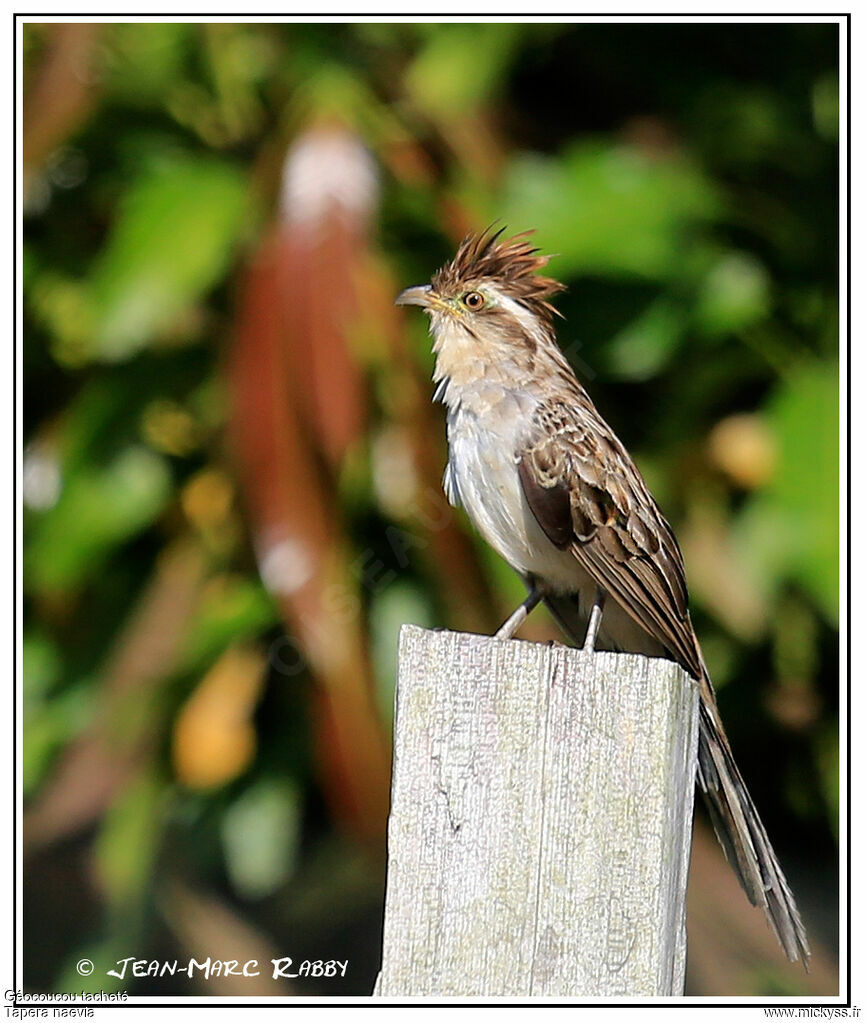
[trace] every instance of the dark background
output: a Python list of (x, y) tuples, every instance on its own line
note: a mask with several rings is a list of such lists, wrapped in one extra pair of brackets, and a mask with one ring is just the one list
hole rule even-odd
[[(499, 219), (514, 231), (532, 228), (562, 281), (560, 341), (598, 405), (637, 459), (684, 548), (695, 619), (738, 760), (801, 905), (816, 953), (811, 974), (787, 965), (760, 913), (747, 905), (699, 810), (690, 886), (690, 994), (827, 994), (837, 992), (838, 676), (838, 26), (826, 24), (261, 24), (29, 24), (24, 26), (25, 606), (24, 666), (25, 980), (28, 990), (108, 989), (116, 959), (349, 958), (345, 980), (138, 979), (126, 989), (139, 994), (369, 994), (378, 969), (396, 638), (402, 621), (491, 632), (521, 597), (521, 586), (440, 496), (445, 453), (442, 410), (429, 404), (431, 357), (422, 319), (392, 308), (399, 289), (429, 279), (465, 231)], [(538, 641), (557, 636), (541, 612), (522, 631)], [(97, 965), (88, 981), (74, 971), (84, 955)]]

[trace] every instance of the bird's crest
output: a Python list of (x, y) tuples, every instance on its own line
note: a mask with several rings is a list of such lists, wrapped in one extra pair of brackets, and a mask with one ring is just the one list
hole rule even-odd
[(504, 240), (499, 240), (505, 229), (494, 230), (493, 225), (482, 232), (469, 234), (463, 239), (453, 260), (441, 268), (434, 276), (432, 282), (434, 289), (441, 293), (452, 293), (487, 280), (499, 287), (510, 297), (524, 305), (549, 325), (558, 312), (546, 299), (566, 288), (556, 279), (539, 275), (536, 271), (547, 265), (550, 257), (542, 254), (528, 241), (533, 231), (526, 231)]

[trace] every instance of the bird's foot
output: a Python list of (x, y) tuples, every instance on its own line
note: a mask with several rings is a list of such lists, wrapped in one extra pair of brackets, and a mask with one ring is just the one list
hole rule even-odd
[(512, 638), (531, 612), (537, 605), (543, 597), (544, 593), (539, 587), (533, 586), (526, 599), (505, 622), (496, 633), (494, 637), (499, 640), (507, 640)]
[(597, 590), (590, 614), (584, 644), (582, 650), (590, 653), (594, 652), (597, 637), (601, 622), (604, 607), (605, 595), (602, 590)]

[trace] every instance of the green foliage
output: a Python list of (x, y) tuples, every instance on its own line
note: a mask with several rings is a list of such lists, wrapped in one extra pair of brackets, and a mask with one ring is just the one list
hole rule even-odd
[(788, 579), (804, 587), (828, 621), (837, 624), (839, 608), (839, 576), (838, 375), (834, 365), (807, 364), (782, 382), (768, 404), (768, 415), (777, 443), (778, 457), (776, 470), (764, 491), (756, 496), (744, 511), (739, 522), (738, 541), (742, 551), (750, 551), (755, 574), (769, 590), (777, 589)]
[(218, 585), (210, 588), (203, 596), (186, 635), (180, 661), (182, 668), (188, 671), (201, 671), (214, 662), (219, 654), (233, 641), (250, 639), (258, 635), (275, 621), (275, 611), (270, 598), (257, 579), (237, 575), (222, 578)]
[(154, 858), (157, 852), (160, 832), (159, 815), (167, 794), (163, 780), (147, 769), (132, 781), (125, 796), (109, 808), (95, 848), (96, 864), (109, 907), (115, 911), (126, 911), (138, 903), (141, 890), (148, 883)]
[(703, 221), (718, 213), (719, 201), (712, 183), (686, 158), (656, 158), (634, 146), (606, 140), (584, 141), (571, 145), (555, 158), (524, 154), (514, 159), (505, 183), (503, 206), (506, 223), (520, 229), (537, 228), (547, 250), (557, 253), (556, 272), (570, 276), (581, 274), (621, 275), (664, 280), (680, 272), (688, 236)]
[(706, 274), (697, 296), (695, 318), (698, 329), (709, 335), (723, 335), (739, 332), (766, 317), (771, 310), (770, 284), (767, 272), (753, 256), (735, 252), (728, 252), (720, 255)]
[(664, 295), (650, 303), (642, 313), (632, 320), (612, 338), (608, 345), (607, 357), (610, 370), (619, 376), (639, 380), (655, 376), (664, 368), (684, 334), (687, 314), (683, 306)]
[(243, 223), (246, 206), (246, 186), (242, 176), (224, 163), (189, 159), (174, 160), (147, 173), (126, 191), (116, 224), (92, 270), (89, 279), (94, 355), (109, 362), (124, 359), (171, 326), (179, 314), (216, 282), (223, 271)]
[(295, 868), (301, 825), (300, 794), (296, 785), (286, 780), (264, 779), (242, 794), (226, 811), (222, 820), (222, 834), (228, 872), (237, 891), (246, 898), (255, 899), (270, 895), (290, 878)]
[(478, 108), (496, 88), (509, 70), (521, 29), (517, 24), (454, 24), (424, 26), (425, 41), (406, 74), (406, 86), (419, 107), (436, 117), (453, 118)]
[(136, 23), (117, 24), (112, 36), (112, 44), (105, 54), (106, 72), (111, 92), (117, 100), (135, 107), (147, 108), (164, 103), (166, 94), (170, 95), (183, 75), (185, 62), (190, 51), (198, 45), (195, 30), (192, 25), (164, 23), (148, 25), (146, 32)]
[(163, 459), (144, 447), (127, 447), (105, 468), (84, 466), (66, 483), (56, 504), (30, 521), (26, 562), (26, 572), (29, 585), (39, 590), (63, 590), (78, 586), (99, 571), (115, 547), (151, 523), (162, 509), (170, 496), (170, 476)]
[(394, 690), (396, 679), (397, 647), (400, 627), (404, 624), (414, 624), (429, 628), (435, 627), (435, 620), (428, 597), (417, 585), (404, 582), (395, 582), (374, 594), (370, 615), (370, 630), (373, 661), (378, 682), (377, 694), (380, 711), (384, 720), (392, 720), (394, 707)]

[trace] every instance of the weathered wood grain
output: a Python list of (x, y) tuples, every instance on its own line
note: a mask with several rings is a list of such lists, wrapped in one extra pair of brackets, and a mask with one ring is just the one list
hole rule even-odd
[(685, 962), (685, 895), (690, 845), (697, 733), (695, 688), (690, 678), (674, 663), (635, 655), (605, 653), (404, 626), (400, 639), (383, 963), (376, 993), (383, 996), (650, 996), (682, 993)]

